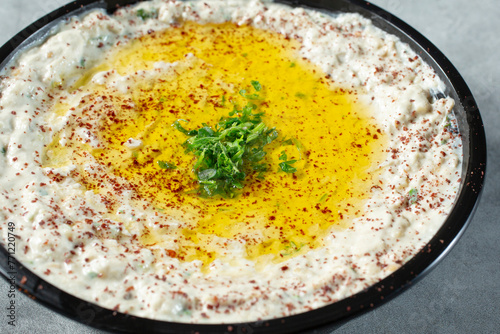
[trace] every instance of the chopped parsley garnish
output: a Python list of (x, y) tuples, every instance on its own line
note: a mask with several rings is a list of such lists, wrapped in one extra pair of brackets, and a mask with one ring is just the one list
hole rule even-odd
[(2, 147), (1, 149), (1, 153), (4, 155), (6, 155), (7, 151), (6, 147)]
[(452, 134), (458, 134), (459, 132), (456, 122), (456, 120), (452, 120), (452, 118), (448, 115), (446, 115), (444, 127), (444, 130)]
[(411, 205), (417, 202), (418, 198), (418, 190), (414, 188), (410, 190), (408, 194), (408, 201), (409, 205)]
[(299, 154), (299, 160), (303, 159), (302, 158), (302, 152), (304, 148), (300, 141), (294, 138), (290, 138), (288, 139), (284, 138), (281, 142), (281, 146), (284, 146), (295, 145), (296, 148)]
[(152, 18), (156, 17), (156, 12), (154, 11), (148, 11), (144, 9), (138, 9), (137, 12), (137, 16), (141, 18), (141, 19), (145, 21), (146, 20), (150, 18)]
[(446, 128), (451, 126), (451, 121), (449, 117), (449, 115), (446, 115), (445, 119), (446, 123), (444, 125), (445, 129)]
[(257, 92), (261, 91), (262, 88), (261, 84), (257, 81), (251, 81), (251, 83), (253, 87)]
[(161, 169), (177, 169), (177, 166), (171, 163), (164, 161), (159, 160), (157, 163)]
[(285, 247), (284, 251), (281, 253), (283, 256), (287, 256), (292, 255), (300, 251), (304, 245), (305, 244), (300, 244), (300, 246), (299, 246), (292, 241), (291, 240), (289, 245)]
[(295, 173), (297, 170), (298, 169), (292, 166), (291, 165), (297, 161), (295, 160), (290, 160), (292, 161), (288, 161), (280, 163), (279, 166), (281, 170), (287, 173)]
[(258, 94), (247, 94), (247, 91), (244, 89), (243, 89), (239, 91), (239, 94), (243, 97), (249, 100), (260, 100), (260, 98)]
[(182, 127), (182, 126), (180, 123), (180, 121), (188, 122), (186, 120), (180, 119), (173, 123), (173, 126), (179, 131), (185, 134), (186, 135), (190, 136), (194, 136), (197, 134), (197, 130), (193, 130), (189, 131)]
[[(250, 101), (239, 111), (236, 105), (228, 117), (222, 117), (214, 128), (204, 122), (200, 128), (193, 130), (186, 130), (180, 123), (181, 119), (172, 124), (176, 129), (190, 137), (184, 144), (186, 152), (193, 153), (197, 158), (193, 168), (199, 185), (198, 194), (204, 197), (212, 197), (218, 195), (229, 198), (234, 197), (239, 190), (243, 188), (246, 177), (249, 173), (258, 173), (257, 177), (262, 178), (264, 172), (268, 171), (268, 165), (262, 162), (266, 154), (264, 147), (274, 141), (278, 136), (276, 129), (267, 127), (262, 120), (264, 113), (256, 112), (257, 106)], [(239, 93), (249, 100), (260, 99), (258, 94), (247, 95), (245, 89)], [(257, 92), (262, 88), (257, 81), (252, 81), (252, 85)]]
[(287, 160), (287, 155), (285, 151), (282, 151), (280, 157), (278, 159), (284, 161), (279, 164), (279, 166), (281, 171), (288, 173), (294, 173), (298, 170), (295, 167), (291, 166), (293, 164), (297, 162), (297, 160)]
[(330, 195), (328, 193), (324, 193), (326, 194), (323, 194), (321, 198), (320, 198), (318, 202), (321, 203), (327, 200), (327, 199)]

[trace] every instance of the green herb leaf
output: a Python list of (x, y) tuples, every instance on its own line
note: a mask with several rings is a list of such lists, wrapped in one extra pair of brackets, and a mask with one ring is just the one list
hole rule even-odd
[[(268, 171), (268, 165), (262, 162), (266, 155), (264, 148), (278, 137), (278, 133), (275, 128), (270, 128), (262, 121), (263, 113), (256, 112), (257, 106), (250, 102), (240, 109), (235, 105), (233, 111), (229, 113), (229, 117), (222, 117), (214, 127), (204, 123), (200, 128), (193, 130), (187, 130), (180, 123), (178, 119), (173, 125), (176, 129), (189, 137), (184, 144), (186, 152), (194, 154), (197, 158), (193, 168), (199, 185), (198, 192), (203, 197), (221, 196), (231, 198), (237, 195), (239, 189), (243, 188), (248, 173), (259, 173), (257, 177), (262, 178), (264, 172)], [(252, 80), (252, 84), (256, 90), (261, 88), (259, 83)], [(241, 90), (239, 94), (247, 98), (246, 90)]]
[[(260, 96), (257, 94), (247, 94), (247, 90), (243, 89), (239, 91), (239, 94), (243, 97), (249, 100), (261, 100)], [(258, 81), (252, 80), (251, 83), (252, 86), (255, 90), (257, 92), (261, 91), (262, 87), (261, 85)]]
[(287, 256), (292, 255), (300, 251), (304, 245), (304, 244), (301, 243), (299, 247), (295, 242), (291, 241), (290, 240), (290, 244), (286, 246), (284, 250), (281, 254), (284, 256)]
[(268, 170), (268, 166), (265, 164), (254, 164), (256, 165), (252, 165), (254, 166), (252, 167), (254, 171), (262, 172), (266, 172)]
[(293, 173), (297, 172), (297, 169), (290, 165), (296, 162), (296, 160), (289, 160), (291, 161), (286, 161), (279, 164), (280, 169), (284, 172), (289, 173)]
[(141, 19), (145, 21), (146, 20), (150, 18), (152, 18), (156, 17), (157, 13), (154, 11), (148, 11), (144, 9), (138, 9), (137, 12), (137, 16), (141, 18)]
[(281, 142), (281, 146), (295, 145), (294, 144), (294, 140), (290, 138), (291, 139), (283, 139)]
[(299, 160), (302, 160), (302, 152), (304, 151), (304, 147), (300, 141), (294, 138), (292, 140), (296, 147), (299, 153)]
[(278, 159), (283, 161), (283, 162), (279, 164), (280, 170), (285, 172), (288, 173), (294, 173), (298, 170), (295, 167), (291, 166), (293, 164), (297, 162), (297, 160), (287, 160), (288, 158), (286, 153), (287, 152), (283, 150), (280, 155)]
[(445, 122), (444, 127), (445, 129), (451, 126), (451, 120), (449, 116), (450, 115), (446, 115), (445, 120), (446, 124)]
[(247, 94), (247, 91), (244, 89), (243, 89), (239, 91), (239, 94), (243, 97), (249, 100), (260, 100), (260, 98), (258, 94)]
[(286, 161), (287, 159), (287, 155), (285, 151), (282, 151), (280, 156), (279, 159), (280, 160)]
[(320, 198), (318, 202), (321, 203), (325, 201), (326, 201), (326, 200), (330, 195), (328, 193), (324, 193), (326, 194), (323, 194), (321, 198)]
[(412, 205), (417, 202), (418, 198), (418, 190), (414, 188), (413, 188), (409, 191), (408, 196), (408, 201), (409, 205)]
[(171, 125), (173, 126), (179, 131), (185, 134), (190, 136), (198, 134), (196, 130), (193, 130), (189, 131), (182, 127), (182, 126), (179, 121), (182, 121), (187, 122), (187, 121), (180, 119), (176, 121)]
[(251, 81), (251, 83), (254, 88), (257, 92), (261, 90), (262, 88), (261, 84), (257, 81), (253, 81), (255, 80)]
[(174, 170), (172, 169), (177, 169), (177, 165), (176, 167), (174, 164), (164, 161), (158, 160), (160, 161), (157, 161), (158, 164), (161, 169), (169, 169)]

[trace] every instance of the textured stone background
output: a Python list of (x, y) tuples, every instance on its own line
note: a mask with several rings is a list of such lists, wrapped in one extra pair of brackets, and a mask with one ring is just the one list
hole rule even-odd
[[(372, 2), (394, 14), (418, 30), (438, 47), (458, 69), (473, 92), (485, 123), (489, 150), (487, 179), (481, 202), (469, 228), (449, 255), (428, 275), (408, 291), (380, 307), (348, 322), (340, 327), (330, 326), (315, 330), (309, 333), (498, 333), (500, 328), (500, 228), (498, 221), (500, 214), (500, 178), (498, 166), (500, 166), (500, 93), (500, 58), (500, 3), (496, 0), (471, 1), (467, 0), (373, 0)], [(4, 311), (7, 304), (7, 284), (0, 280), (0, 333), (105, 333), (65, 318), (33, 302), (23, 295), (16, 294), (18, 325), (14, 330), (8, 326)], [(64, 4), (68, 0), (0, 0), (0, 46), (21, 29), (48, 12)]]

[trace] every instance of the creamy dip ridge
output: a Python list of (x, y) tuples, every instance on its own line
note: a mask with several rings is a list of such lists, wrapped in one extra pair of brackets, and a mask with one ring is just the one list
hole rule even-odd
[[(112, 16), (96, 10), (61, 23), (52, 35), (38, 45), (25, 50), (2, 70), (0, 104), (0, 177), (2, 246), (8, 244), (8, 221), (16, 224), (16, 258), (47, 281), (76, 296), (116, 311), (157, 319), (181, 322), (218, 323), (252, 321), (290, 315), (317, 308), (354, 294), (392, 273), (422, 248), (438, 230), (452, 206), (460, 184), (461, 164), (461, 144), (452, 111), (455, 102), (450, 98), (435, 98), (445, 87), (431, 68), (395, 36), (385, 33), (357, 14), (343, 14), (332, 17), (317, 12), (270, 3), (231, 0), (194, 2), (154, 1), (119, 10)], [(108, 212), (110, 198), (79, 183), (73, 159), (64, 165), (47, 163), (48, 146), (56, 140), (63, 147), (68, 139), (55, 137), (69, 124), (76, 124), (86, 111), (78, 108), (88, 96), (82, 87), (88, 82), (126, 92), (136, 80), (156, 80), (201, 60), (187, 54), (185, 63), (155, 63), (154, 67), (126, 74), (99, 67), (102, 57), (139, 37), (180, 26), (186, 21), (205, 24), (231, 22), (278, 33), (299, 43), (298, 57), (320, 68), (329, 82), (336, 87), (356, 92), (356, 98), (371, 111), (371, 117), (388, 140), (383, 159), (375, 167), (379, 175), (360, 213), (347, 222), (345, 228), (329, 228), (321, 245), (282, 260), (257, 263), (245, 256), (245, 240), (227, 240), (230, 259), (216, 258), (205, 267), (200, 260), (183, 261), (173, 255), (171, 249), (149, 247), (138, 238), (145, 226), (156, 230), (158, 219), (171, 227), (181, 223), (134, 198), (134, 189), (123, 188), (124, 179), (109, 176), (112, 172), (85, 151), (79, 161), (90, 176), (107, 181), (101, 186), (119, 195), (121, 205), (112, 213)], [(99, 138), (82, 122), (72, 133), (90, 147), (100, 147)], [(143, 143), (135, 137), (123, 144), (131, 151)], [(96, 99), (96, 105), (105, 108), (106, 101)], [(215, 238), (222, 245), (226, 240)]]

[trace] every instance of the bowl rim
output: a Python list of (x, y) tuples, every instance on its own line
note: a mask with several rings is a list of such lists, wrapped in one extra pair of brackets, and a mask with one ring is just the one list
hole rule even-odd
[[(130, 333), (147, 330), (148, 332), (169, 333), (197, 332), (202, 333), (240, 332), (267, 333), (287, 333), (300, 331), (328, 324), (339, 326), (350, 319), (385, 303), (413, 285), (435, 267), (449, 252), (467, 228), (477, 207), (483, 187), (486, 168), (486, 141), (483, 123), (476, 103), (467, 85), (456, 69), (438, 48), (417, 31), (400, 19), (370, 2), (358, 0), (279, 0), (278, 2), (293, 6), (301, 6), (329, 12), (356, 12), (371, 19), (375, 25), (387, 32), (395, 35), (411, 46), (438, 74), (444, 80), (451, 95), (455, 95), (456, 107), (462, 111), (462, 125), (460, 132), (464, 131), (467, 141), (464, 141), (464, 158), (462, 174), (462, 185), (452, 210), (439, 230), (420, 252), (416, 254), (400, 268), (377, 283), (351, 296), (331, 304), (303, 313), (281, 318), (259, 321), (229, 324), (191, 324), (170, 322), (138, 317), (106, 309), (68, 294), (42, 279), (25, 267), (7, 252), (2, 244), (0, 248), (0, 274), (9, 284), (17, 286), (19, 290), (37, 302), (69, 318), (93, 327), (123, 333)], [(141, 0), (75, 0), (44, 16), (23, 29), (0, 48), (0, 69), (21, 49), (28, 47), (50, 33), (50, 29), (63, 18), (79, 14), (92, 8), (103, 8), (111, 12), (119, 7), (139, 2)], [(14, 264), (14, 270), (6, 265)]]

